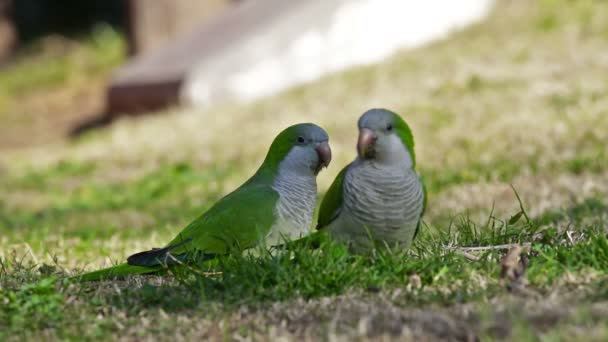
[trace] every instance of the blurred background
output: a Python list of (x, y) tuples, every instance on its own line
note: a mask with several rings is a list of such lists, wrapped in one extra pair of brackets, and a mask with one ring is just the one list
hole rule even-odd
[[(353, 66), (377, 62), (403, 48), (416, 46), (440, 38), (485, 16), (490, 8), (492, 0), (463, 0), (457, 4), (447, 1), (341, 0), (288, 3), (279, 0), (247, 1), (224, 0), (190, 1), (95, 0), (86, 2), (74, 0), (0, 0), (0, 60), (3, 74), (2, 111), (15, 118), (14, 124), (27, 119), (24, 129), (54, 130), (58, 135), (74, 133), (109, 122), (118, 115), (144, 113), (178, 105), (208, 108), (219, 103), (254, 100)], [(5, 135), (0, 145), (30, 145), (36, 141), (20, 141), (20, 131)], [(39, 142), (54, 135), (49, 131), (34, 135)]]

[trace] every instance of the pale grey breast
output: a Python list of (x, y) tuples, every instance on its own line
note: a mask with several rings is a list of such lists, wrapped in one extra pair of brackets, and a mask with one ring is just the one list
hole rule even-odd
[(296, 175), (285, 172), (280, 172), (272, 187), (279, 193), (279, 201), (276, 208), (279, 218), (290, 222), (294, 224), (299, 228), (308, 230), (311, 226), (316, 202), (317, 188), (316, 179), (314, 176)]
[(423, 192), (419, 177), (415, 170), (396, 166), (382, 166), (369, 161), (354, 163), (345, 175), (344, 190), (344, 205), (356, 220), (376, 233), (391, 235), (401, 229), (417, 224), (421, 214), (423, 205)]

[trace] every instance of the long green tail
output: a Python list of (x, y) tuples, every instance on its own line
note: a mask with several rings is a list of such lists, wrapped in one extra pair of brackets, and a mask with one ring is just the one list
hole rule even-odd
[(163, 265), (151, 266), (135, 266), (124, 263), (115, 266), (91, 272), (75, 276), (69, 278), (70, 280), (82, 282), (97, 281), (120, 278), (124, 278), (129, 275), (148, 274), (157, 272), (163, 270)]
[[(67, 278), (72, 281), (85, 282), (118, 279), (124, 278), (130, 275), (140, 275), (157, 273), (166, 269), (166, 266), (160, 265), (147, 266), (129, 265), (128, 263), (124, 263), (115, 266)], [(319, 248), (322, 243), (328, 241), (329, 238), (325, 231), (318, 231), (303, 238), (289, 242), (279, 247), (280, 248), (288, 249), (293, 248), (310, 248), (315, 249)], [(212, 258), (207, 259), (203, 259), (202, 262), (209, 262)], [(171, 268), (180, 267), (179, 265), (172, 265)]]

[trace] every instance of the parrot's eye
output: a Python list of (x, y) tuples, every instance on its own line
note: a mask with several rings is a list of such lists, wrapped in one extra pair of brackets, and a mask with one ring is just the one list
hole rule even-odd
[(297, 142), (301, 144), (305, 142), (305, 141), (304, 137), (300, 136), (297, 138)]
[(387, 131), (392, 131), (393, 127), (393, 126), (392, 124), (388, 124), (386, 128)]

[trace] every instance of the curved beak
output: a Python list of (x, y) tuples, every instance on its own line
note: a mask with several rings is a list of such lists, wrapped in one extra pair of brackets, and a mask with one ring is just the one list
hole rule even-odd
[(317, 169), (317, 173), (324, 167), (328, 167), (331, 161), (332, 156), (331, 151), (331, 149), (327, 141), (326, 141), (319, 144), (315, 147), (315, 151), (317, 152), (319, 160), (319, 164)]
[(365, 128), (361, 128), (359, 131), (359, 136), (357, 144), (357, 149), (359, 156), (367, 158), (372, 157), (374, 153), (374, 145), (377, 139), (377, 137), (371, 129)]

